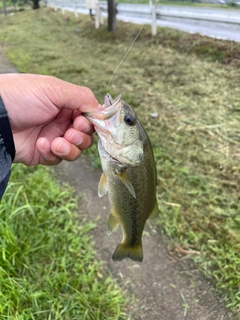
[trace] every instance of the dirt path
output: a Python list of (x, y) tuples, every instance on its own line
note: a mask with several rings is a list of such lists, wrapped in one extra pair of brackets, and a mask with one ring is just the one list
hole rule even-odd
[[(63, 162), (62, 164), (56, 167), (56, 176), (62, 181), (66, 181), (76, 188), (76, 193), (82, 195), (84, 200), (84, 205), (81, 212), (85, 209), (84, 213), (91, 219), (100, 218), (94, 231), (94, 237), (99, 258), (106, 262), (105, 268), (110, 271), (119, 282), (126, 290), (126, 294), (130, 297), (135, 296), (135, 305), (134, 309), (129, 309), (129, 314), (133, 320), (219, 320), (236, 319), (233, 315), (224, 308), (224, 304), (220, 297), (216, 294), (211, 283), (204, 278), (189, 259), (178, 260), (169, 254), (166, 242), (163, 237), (154, 229), (154, 221), (147, 225), (143, 238), (144, 260), (142, 264), (137, 263), (127, 260), (120, 262), (115, 262), (111, 261), (111, 257), (117, 245), (121, 239), (121, 232), (120, 228), (109, 237), (106, 233), (106, 223), (109, 211), (109, 207), (107, 197), (99, 199), (97, 195), (97, 186), (100, 175), (100, 171), (92, 168), (87, 157), (83, 155), (79, 160), (72, 163)], [(9, 63), (4, 56), (4, 47), (0, 48), (0, 73), (7, 73), (17, 71)]]
[(135, 320), (180, 320), (184, 319), (195, 320), (212, 320), (235, 319), (223, 306), (223, 302), (216, 294), (211, 283), (207, 282), (199, 272), (191, 261), (187, 259), (178, 260), (169, 255), (166, 243), (163, 238), (154, 228), (154, 221), (147, 225), (145, 234), (143, 240), (144, 260), (142, 264), (137, 263), (127, 260), (120, 262), (113, 262), (111, 258), (116, 246), (121, 239), (121, 232), (120, 228), (109, 237), (106, 233), (106, 222), (109, 211), (107, 197), (99, 199), (97, 195), (97, 186), (100, 175), (100, 171), (92, 168), (87, 157), (82, 156), (79, 161), (72, 163), (65, 162), (56, 168), (57, 177), (62, 181), (66, 181), (75, 187), (77, 194), (83, 195), (85, 200), (85, 213), (92, 219), (99, 218), (98, 225), (94, 232), (94, 237), (99, 257), (106, 262), (106, 266), (125, 288), (129, 295), (134, 295), (136, 300), (136, 306), (135, 310), (128, 310)]

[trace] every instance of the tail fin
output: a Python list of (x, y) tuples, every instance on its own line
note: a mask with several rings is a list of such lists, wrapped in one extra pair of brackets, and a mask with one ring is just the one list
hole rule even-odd
[(139, 245), (134, 247), (120, 243), (117, 247), (112, 257), (112, 260), (116, 261), (120, 261), (126, 258), (129, 258), (133, 260), (134, 261), (142, 262), (143, 260), (143, 255), (142, 244)]

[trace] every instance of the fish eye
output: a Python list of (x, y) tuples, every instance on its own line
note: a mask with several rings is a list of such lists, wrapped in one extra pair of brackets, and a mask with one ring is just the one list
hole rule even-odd
[(125, 124), (129, 126), (133, 126), (135, 124), (136, 120), (134, 116), (130, 114), (127, 114), (124, 118), (124, 120)]

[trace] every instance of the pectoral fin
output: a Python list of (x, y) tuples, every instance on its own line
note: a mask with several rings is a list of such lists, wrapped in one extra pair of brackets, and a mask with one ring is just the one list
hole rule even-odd
[(118, 222), (115, 218), (113, 214), (111, 213), (113, 212), (111, 212), (108, 219), (107, 224), (107, 234), (110, 235), (117, 227), (119, 223)]
[(156, 199), (154, 207), (148, 219), (153, 219), (157, 217), (158, 215), (158, 203)]
[(134, 188), (129, 180), (128, 176), (127, 175), (126, 171), (124, 171), (122, 172), (117, 174), (118, 176), (126, 187), (130, 193), (131, 193), (134, 198), (136, 198), (136, 194)]
[(108, 191), (108, 185), (106, 176), (103, 172), (102, 174), (98, 185), (98, 196), (101, 197), (105, 195)]

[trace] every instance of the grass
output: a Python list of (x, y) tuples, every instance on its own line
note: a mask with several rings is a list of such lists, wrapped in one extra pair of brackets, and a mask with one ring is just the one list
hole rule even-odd
[[(94, 23), (87, 17), (74, 18), (73, 14), (62, 15), (49, 9), (42, 9), (36, 12), (24, 12), (0, 21), (0, 41), (9, 45), (8, 56), (21, 72), (50, 74), (81, 85), (89, 86), (102, 103), (105, 92), (109, 92), (114, 96), (121, 93), (126, 101), (133, 106), (150, 136), (154, 150), (158, 173), (158, 194), (160, 214), (157, 222), (160, 231), (168, 235), (172, 250), (186, 252), (197, 252), (195, 260), (200, 269), (210, 278), (215, 280), (216, 287), (224, 297), (227, 305), (235, 312), (240, 310), (240, 210), (239, 199), (240, 189), (239, 140), (240, 101), (239, 96), (240, 44), (228, 41), (221, 41), (164, 28), (158, 29), (158, 35), (151, 39), (149, 27), (145, 27), (128, 56), (119, 69), (109, 86), (108, 81), (139, 30), (139, 26), (118, 22), (118, 31), (110, 35), (106, 30), (106, 25), (98, 30), (94, 30)], [(151, 113), (158, 113), (158, 118), (151, 118)]]
[(53, 180), (52, 176), (46, 168), (40, 167), (36, 169), (14, 165), (11, 180), (0, 206), (0, 318), (9, 320), (50, 319), (58, 320), (63, 319), (126, 319), (123, 312), (125, 303), (120, 291), (117, 286), (111, 278), (102, 274), (101, 263), (95, 260), (95, 254), (89, 231), (95, 227), (94, 223), (87, 222), (82, 214), (80, 218), (77, 211), (78, 203), (73, 191), (67, 186), (61, 187)]

